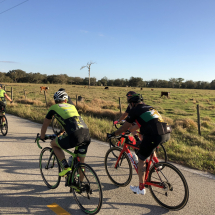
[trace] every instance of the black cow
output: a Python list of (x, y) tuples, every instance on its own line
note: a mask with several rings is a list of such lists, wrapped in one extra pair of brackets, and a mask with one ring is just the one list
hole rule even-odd
[(164, 96), (166, 96), (168, 99), (170, 92), (161, 92), (161, 97)]
[(109, 87), (105, 87), (104, 89), (109, 89)]

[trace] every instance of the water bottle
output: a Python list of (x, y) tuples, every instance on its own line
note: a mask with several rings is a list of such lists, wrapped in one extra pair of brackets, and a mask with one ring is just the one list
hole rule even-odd
[(133, 157), (133, 159), (137, 165), (138, 163), (138, 156), (134, 153), (132, 155)]
[(70, 168), (71, 167), (73, 159), (73, 157), (71, 155), (68, 160), (68, 164)]

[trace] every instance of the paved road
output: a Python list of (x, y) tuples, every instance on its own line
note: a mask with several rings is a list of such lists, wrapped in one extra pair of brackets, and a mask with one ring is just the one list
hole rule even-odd
[[(68, 188), (62, 182), (56, 190), (48, 190), (41, 177), (38, 165), (38, 161), (40, 150), (34, 142), (35, 134), (40, 132), (41, 125), (18, 117), (13, 116), (8, 114), (9, 128), (9, 133), (5, 138), (0, 134), (1, 157), (0, 158), (0, 214), (20, 214), (24, 215), (29, 214), (55, 215), (47, 206), (55, 203), (64, 209), (71, 215), (83, 214), (77, 205), (72, 195), (68, 192)], [(104, 167), (104, 157), (108, 148), (107, 144), (98, 141), (94, 141), (90, 144), (88, 155), (85, 162), (89, 164), (96, 170), (102, 184), (103, 192), (103, 205), (99, 214), (106, 215), (115, 214), (124, 215), (128, 214), (143, 215), (181, 214), (186, 214), (197, 215), (202, 214), (207, 215), (215, 214), (215, 177), (212, 175), (194, 171), (190, 171), (180, 166), (182, 172), (186, 178), (189, 186), (190, 194), (189, 201), (185, 208), (179, 211), (169, 211), (159, 206), (154, 200), (148, 190), (146, 196), (139, 196), (134, 194), (130, 191), (129, 186), (123, 188), (119, 188), (112, 184), (106, 175)], [(137, 175), (133, 175), (132, 184), (138, 184)], [(49, 146), (47, 142), (42, 146)], [(47, 131), (51, 133), (51, 128)]]

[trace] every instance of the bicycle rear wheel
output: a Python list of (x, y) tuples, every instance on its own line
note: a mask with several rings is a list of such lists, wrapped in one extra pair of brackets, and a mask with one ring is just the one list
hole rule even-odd
[(60, 123), (58, 121), (55, 117), (53, 117), (51, 125), (52, 125), (52, 129), (55, 135), (56, 134), (57, 134), (63, 130), (64, 130)]
[(116, 163), (121, 152), (121, 149), (117, 147), (112, 147), (112, 148), (108, 150), (105, 156), (105, 169), (108, 176), (111, 181), (118, 186), (127, 186), (130, 182), (132, 178), (132, 166), (128, 156), (126, 153), (123, 153), (117, 165), (117, 167), (115, 167)]
[(163, 207), (168, 209), (171, 210), (179, 210), (183, 208), (187, 203), (189, 198), (189, 189), (186, 180), (183, 175), (176, 167), (169, 163), (163, 162), (158, 163), (162, 166), (161, 170), (156, 171), (154, 166), (151, 168), (149, 173), (148, 180), (150, 182), (156, 182), (161, 184), (165, 187), (161, 188), (154, 186), (149, 186), (150, 191), (153, 197), (157, 203)]
[(59, 185), (61, 179), (62, 178), (58, 175), (61, 170), (59, 162), (55, 154), (54, 153), (52, 148), (46, 147), (41, 152), (39, 160), (39, 164), (41, 175), (45, 184), (46, 184), (48, 188), (53, 189), (57, 188)]
[[(94, 170), (88, 165), (84, 163), (79, 163), (77, 167), (74, 169), (71, 182), (72, 187), (71, 187), (76, 201), (79, 206), (81, 210), (88, 214), (95, 214), (99, 212), (101, 208), (102, 204), (103, 197), (101, 185), (98, 177)], [(83, 174), (83, 178), (82, 182), (80, 182), (81, 173)], [(76, 188), (73, 187), (74, 185)]]
[(155, 151), (158, 158), (164, 160), (164, 162), (168, 162), (166, 161), (168, 160), (166, 151), (163, 145), (164, 144), (159, 144), (161, 145), (158, 145)]
[(3, 136), (6, 136), (8, 132), (8, 124), (7, 119), (5, 115), (4, 115), (2, 116), (1, 117), (0, 125), (1, 129), (1, 132)]

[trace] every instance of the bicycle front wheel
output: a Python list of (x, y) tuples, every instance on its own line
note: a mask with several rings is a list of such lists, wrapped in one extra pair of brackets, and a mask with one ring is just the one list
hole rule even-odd
[(46, 184), (48, 188), (53, 189), (57, 188), (59, 185), (61, 179), (62, 178), (58, 175), (61, 170), (59, 162), (55, 154), (54, 153), (52, 148), (46, 147), (41, 152), (39, 160), (39, 164), (41, 175), (45, 184)]
[(165, 163), (166, 161), (167, 163), (167, 159), (168, 160), (166, 151), (163, 145), (164, 144), (159, 144), (161, 145), (158, 145), (155, 151), (156, 152), (156, 156), (160, 159), (163, 159)]
[(81, 210), (88, 214), (95, 214), (99, 212), (101, 208), (102, 204), (103, 197), (101, 185), (98, 177), (94, 170), (88, 165), (84, 163), (79, 163), (77, 167), (74, 170), (72, 175), (71, 186), (75, 199)]
[(112, 148), (108, 150), (105, 156), (105, 169), (108, 176), (111, 181), (118, 186), (127, 186), (130, 182), (132, 178), (132, 166), (128, 156), (126, 153), (123, 153), (116, 167), (115, 166), (121, 152), (121, 149), (117, 147), (112, 147)]
[(51, 125), (52, 125), (52, 129), (55, 135), (56, 134), (57, 134), (63, 130), (64, 130), (60, 123), (58, 121), (55, 117), (53, 117)]
[(1, 132), (3, 136), (6, 136), (8, 132), (8, 124), (7, 119), (5, 115), (4, 115), (2, 116), (1, 117), (0, 125), (1, 127)]
[(179, 210), (183, 208), (187, 203), (189, 198), (189, 189), (186, 180), (183, 175), (176, 167), (169, 163), (163, 162), (158, 163), (162, 166), (161, 170), (157, 169), (156, 171), (154, 166), (150, 169), (148, 181), (154, 183), (152, 182), (156, 182), (164, 186), (161, 188), (154, 186), (153, 185), (149, 186), (150, 191), (153, 197), (159, 205), (170, 210)]

